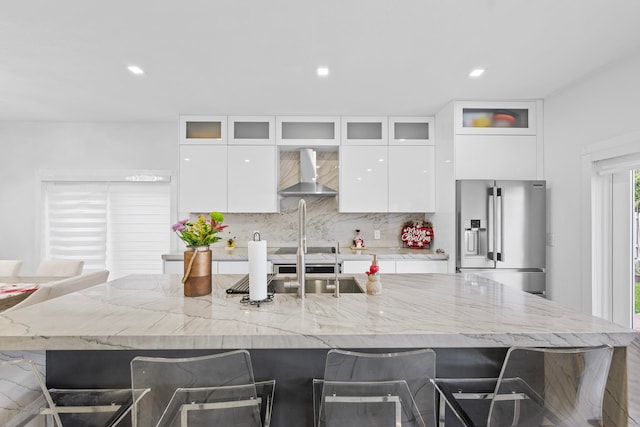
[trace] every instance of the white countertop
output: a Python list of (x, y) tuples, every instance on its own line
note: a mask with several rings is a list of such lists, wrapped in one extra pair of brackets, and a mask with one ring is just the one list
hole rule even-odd
[[(185, 298), (178, 275), (133, 275), (5, 314), (0, 316), (0, 350), (93, 349), (200, 349), (271, 348), (403, 348), (542, 346), (577, 346), (609, 343), (615, 346), (626, 346), (639, 334), (604, 320), (570, 310), (550, 301), (473, 276), (437, 274), (382, 275), (382, 295), (344, 294), (338, 299), (329, 294), (307, 295), (304, 302), (293, 294), (275, 294), (273, 302), (255, 306), (240, 303), (240, 295), (226, 295), (225, 290), (243, 276), (239, 275), (214, 275), (214, 291), (212, 295), (194, 298)], [(359, 275), (358, 279), (364, 284), (367, 276)]]
[[(341, 248), (338, 257), (339, 261), (348, 260), (359, 260), (372, 261), (372, 254), (376, 254), (378, 259), (435, 260), (447, 260), (449, 255), (438, 253), (434, 250), (403, 248), (370, 248), (363, 250), (354, 250)], [(237, 247), (232, 250), (228, 250), (222, 247), (213, 247), (212, 259), (215, 261), (248, 261), (247, 247)], [(295, 263), (296, 258), (296, 254), (276, 254), (277, 248), (268, 248), (267, 257), (269, 261), (279, 263), (288, 262)], [(307, 254), (306, 258), (307, 262), (328, 262), (330, 263), (335, 261), (335, 254)], [(162, 259), (166, 261), (183, 261), (183, 253), (162, 254)]]

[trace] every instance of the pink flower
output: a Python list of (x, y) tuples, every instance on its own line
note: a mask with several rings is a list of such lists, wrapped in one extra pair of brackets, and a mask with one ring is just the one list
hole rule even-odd
[(183, 219), (185, 220), (182, 220), (172, 226), (173, 231), (180, 231), (185, 229), (185, 225), (188, 221), (188, 219)]

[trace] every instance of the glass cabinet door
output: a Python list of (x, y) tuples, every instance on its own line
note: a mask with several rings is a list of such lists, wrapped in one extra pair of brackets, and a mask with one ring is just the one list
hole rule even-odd
[(455, 117), (457, 134), (492, 134), (531, 135), (536, 134), (536, 102), (461, 102), (456, 105), (456, 113)]
[(434, 125), (435, 121), (433, 117), (389, 117), (389, 145), (435, 145)]
[(180, 116), (180, 144), (217, 144), (221, 145), (226, 144), (227, 134), (227, 120), (226, 116)]

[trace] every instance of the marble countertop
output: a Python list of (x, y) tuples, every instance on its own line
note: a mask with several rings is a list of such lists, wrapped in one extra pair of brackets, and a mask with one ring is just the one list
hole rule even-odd
[[(179, 275), (133, 275), (58, 298), (0, 315), (0, 350), (129, 349), (335, 348), (502, 347), (515, 345), (528, 346), (576, 346), (609, 343), (615, 346), (627, 346), (638, 334), (631, 330), (565, 308), (553, 302), (473, 276), (439, 274), (399, 275), (382, 275), (383, 292), (379, 295), (343, 294), (338, 299), (329, 294), (307, 295), (304, 301), (292, 294), (275, 294), (273, 302), (258, 306), (242, 304), (240, 295), (228, 295), (224, 291), (243, 276), (239, 275), (215, 275), (213, 294), (192, 299), (184, 297)], [(357, 279), (364, 285), (367, 276), (357, 275)]]
[[(372, 261), (372, 254), (376, 254), (378, 259), (434, 260), (448, 260), (448, 254), (440, 254), (433, 250), (402, 248), (369, 248), (365, 250), (354, 250), (341, 248), (338, 257), (339, 261), (348, 260), (357, 260)], [(212, 247), (212, 257), (214, 261), (248, 261), (247, 247), (237, 247), (232, 250), (228, 250), (222, 247)], [(267, 257), (269, 261), (278, 263), (287, 262), (295, 263), (296, 254), (275, 254), (278, 248), (274, 247), (269, 247), (267, 253)], [(335, 254), (307, 254), (306, 258), (307, 262), (335, 262)], [(162, 254), (162, 259), (168, 261), (183, 261), (183, 253)]]

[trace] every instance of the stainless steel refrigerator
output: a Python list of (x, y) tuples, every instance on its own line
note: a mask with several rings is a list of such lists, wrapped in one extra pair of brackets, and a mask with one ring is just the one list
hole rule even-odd
[(545, 295), (546, 235), (546, 181), (474, 180), (457, 180), (456, 185), (456, 212), (457, 218), (456, 241), (456, 267), (459, 272), (471, 272), (528, 292), (541, 295)]

